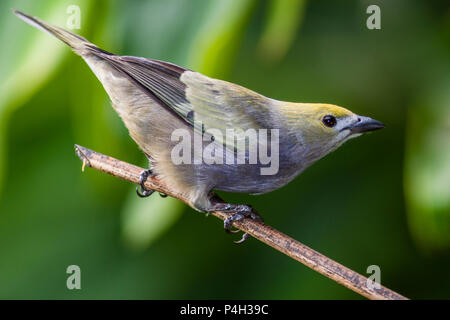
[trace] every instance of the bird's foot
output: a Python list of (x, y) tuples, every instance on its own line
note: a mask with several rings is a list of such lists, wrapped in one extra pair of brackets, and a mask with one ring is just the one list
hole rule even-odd
[(153, 174), (151, 170), (149, 169), (147, 170), (145, 170), (140, 173), (140, 178), (139, 182), (140, 188), (140, 192), (138, 187), (136, 187), (136, 192), (139, 197), (143, 198), (148, 197), (153, 194), (154, 190), (148, 190), (145, 186), (144, 184), (148, 177), (152, 175)]
[[(259, 222), (263, 222), (262, 217), (249, 205), (244, 205), (224, 203), (215, 203), (211, 211), (217, 211), (228, 212), (233, 213), (228, 218), (224, 220), (224, 228), (226, 232), (231, 233), (236, 233), (241, 230), (232, 230), (232, 225), (234, 221), (239, 221), (245, 218), (250, 218), (254, 220)], [(238, 244), (242, 243), (248, 239), (249, 235), (248, 233), (244, 233), (242, 237), (239, 241), (234, 241)]]

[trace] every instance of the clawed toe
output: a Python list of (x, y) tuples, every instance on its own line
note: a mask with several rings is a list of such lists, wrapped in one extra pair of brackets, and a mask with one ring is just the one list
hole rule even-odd
[(232, 224), (234, 221), (238, 221), (242, 220), (245, 216), (239, 213), (234, 213), (226, 219), (224, 221), (224, 228), (227, 233), (236, 233), (240, 231), (238, 230), (232, 230)]
[(153, 194), (154, 191), (152, 190), (148, 190), (141, 187), (141, 191), (140, 192), (138, 187), (136, 187), (136, 192), (139, 197), (144, 198), (148, 197)]
[[(236, 233), (241, 231), (237, 229), (232, 231), (232, 226), (233, 222), (240, 221), (247, 217), (259, 222), (263, 222), (263, 220), (259, 214), (255, 212), (251, 206), (247, 205), (238, 205), (223, 203), (219, 203), (214, 206), (214, 210), (228, 212), (233, 213), (229, 217), (224, 220), (224, 228), (227, 233)], [(242, 237), (239, 241), (234, 241), (238, 244), (242, 243), (248, 239), (249, 235), (248, 233), (244, 233)]]
[(237, 241), (234, 241), (235, 244), (240, 244), (244, 242), (248, 239), (249, 235), (248, 233), (245, 233), (243, 234), (241, 239)]
[(150, 175), (152, 175), (152, 171), (149, 169), (141, 172), (140, 177), (139, 183), (140, 187), (140, 192), (138, 187), (136, 188), (136, 192), (139, 197), (144, 198), (148, 197), (153, 194), (154, 191), (153, 190), (149, 190), (144, 186), (145, 182)]

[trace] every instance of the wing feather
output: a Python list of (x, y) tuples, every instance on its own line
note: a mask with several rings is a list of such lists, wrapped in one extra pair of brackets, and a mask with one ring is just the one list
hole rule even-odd
[(93, 53), (106, 60), (133, 81), (152, 97), (158, 99), (164, 106), (172, 111), (196, 129), (204, 132), (210, 129), (219, 130), (222, 134), (217, 137), (216, 142), (224, 144), (235, 145), (234, 141), (225, 140), (227, 129), (234, 129), (236, 140), (246, 139), (245, 131), (249, 129), (272, 128), (270, 108), (273, 100), (267, 98), (241, 86), (221, 80), (214, 79), (167, 62), (136, 57), (112, 55), (101, 51), (97, 51), (93, 47)]

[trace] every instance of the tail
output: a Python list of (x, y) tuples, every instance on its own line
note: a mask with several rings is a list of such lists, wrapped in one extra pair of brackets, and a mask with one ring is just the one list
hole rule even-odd
[(47, 23), (35, 17), (32, 17), (14, 9), (13, 12), (16, 15), (21, 19), (32, 26), (33, 26), (54, 36), (62, 41), (72, 48), (76, 53), (82, 54), (85, 49), (92, 49), (97, 47), (84, 38), (61, 28)]

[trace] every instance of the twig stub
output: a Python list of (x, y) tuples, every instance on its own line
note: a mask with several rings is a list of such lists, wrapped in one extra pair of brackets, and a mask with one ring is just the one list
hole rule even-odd
[[(245, 219), (232, 224), (237, 228), (248, 233), (252, 236), (257, 239), (327, 277), (361, 295), (370, 299), (385, 300), (406, 300), (407, 298), (383, 286), (376, 288), (369, 287), (367, 278), (323, 255), (292, 238), (265, 224), (249, 219)], [(81, 160), (86, 162), (87, 166), (133, 183), (138, 184), (140, 172), (145, 169), (136, 166), (96, 152), (81, 146), (75, 144), (75, 149), (77, 154)], [(182, 195), (173, 190), (169, 190), (161, 181), (154, 177), (149, 177), (145, 183), (146, 188), (157, 191), (176, 198), (188, 204), (188, 200)], [(224, 221), (231, 214), (219, 211), (210, 213)]]

